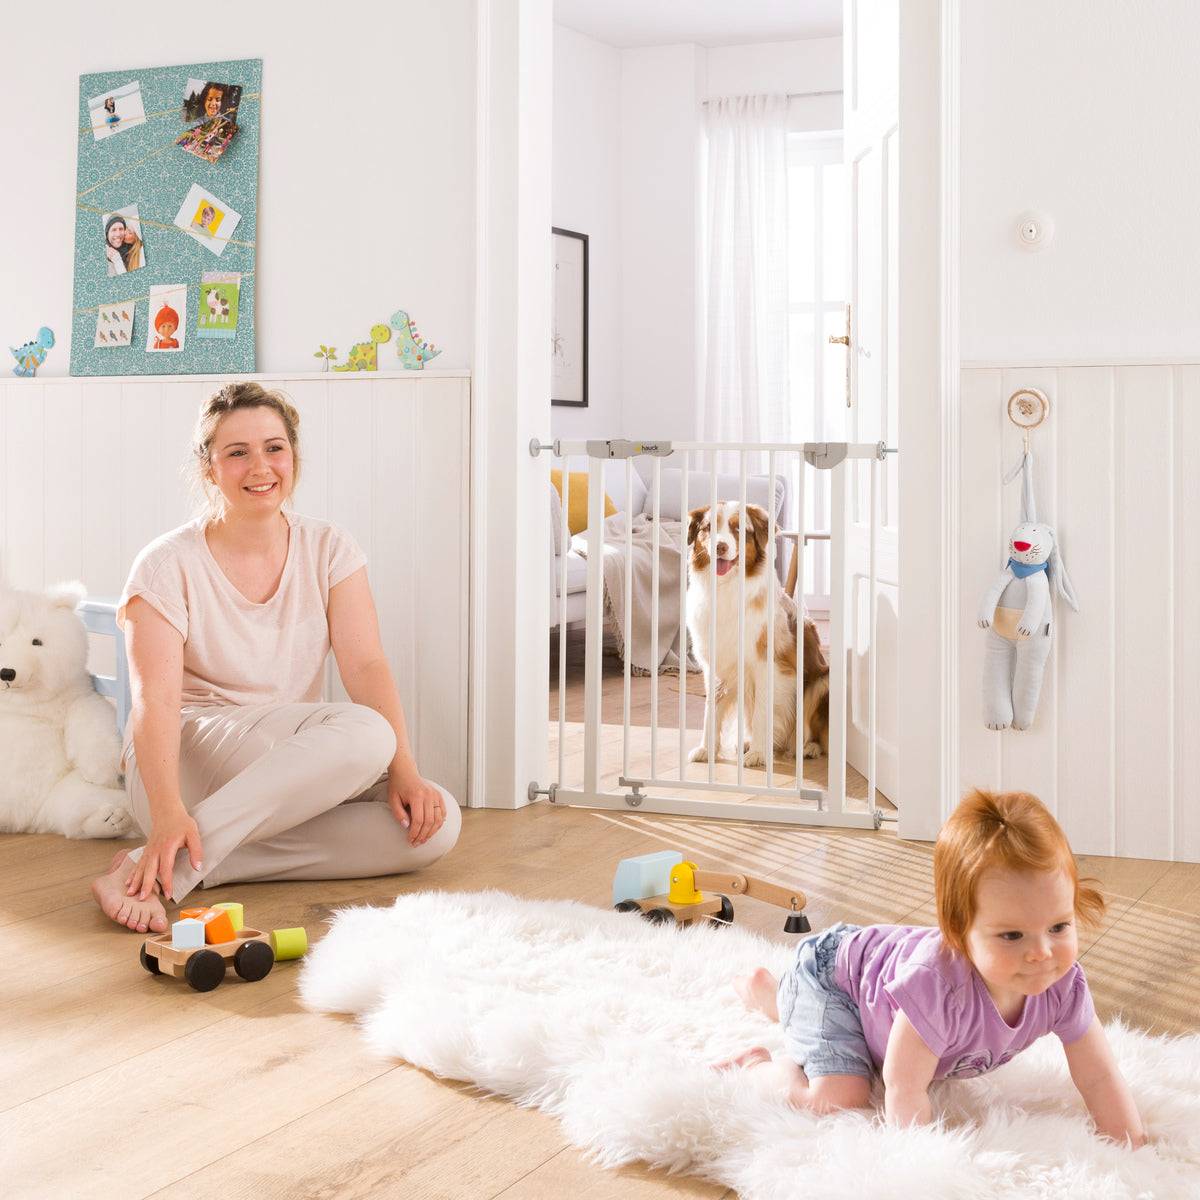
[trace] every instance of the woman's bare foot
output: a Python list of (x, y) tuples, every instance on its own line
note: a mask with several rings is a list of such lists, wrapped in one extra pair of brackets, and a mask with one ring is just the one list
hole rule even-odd
[(91, 886), (92, 895), (100, 908), (111, 920), (136, 932), (164, 932), (168, 925), (165, 906), (157, 890), (145, 901), (127, 895), (126, 887), (132, 868), (128, 861), (128, 850), (121, 850), (113, 859), (108, 872), (94, 881)]
[(776, 997), (778, 980), (766, 967), (761, 967), (748, 974), (735, 977), (732, 986), (747, 1008), (762, 1013), (775, 1021), (779, 1020)]

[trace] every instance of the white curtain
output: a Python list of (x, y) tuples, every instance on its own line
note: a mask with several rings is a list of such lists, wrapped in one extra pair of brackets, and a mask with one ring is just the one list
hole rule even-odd
[(794, 441), (797, 427), (789, 402), (788, 359), (788, 302), (787, 97), (782, 95), (713, 99), (708, 105), (708, 309), (704, 398), (700, 423), (702, 441)]

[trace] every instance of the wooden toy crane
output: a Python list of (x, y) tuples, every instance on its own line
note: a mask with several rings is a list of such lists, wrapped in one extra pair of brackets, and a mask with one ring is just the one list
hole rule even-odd
[[(732, 924), (735, 909), (727, 893), (747, 896), (789, 910), (784, 929), (789, 933), (808, 932), (811, 927), (803, 911), (807, 899), (802, 891), (741, 874), (712, 871), (699, 871), (694, 863), (682, 860), (679, 854), (667, 851), (620, 862), (614, 882), (614, 908), (622, 912), (638, 912), (651, 921), (687, 924), (703, 919), (718, 924)], [(717, 893), (706, 897), (701, 888)], [(661, 894), (664, 881), (667, 885), (665, 894)]]

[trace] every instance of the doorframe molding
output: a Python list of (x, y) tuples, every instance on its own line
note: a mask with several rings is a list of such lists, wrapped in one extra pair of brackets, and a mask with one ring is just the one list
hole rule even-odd
[(900, 5), (901, 129), (900, 238), (900, 510), (900, 745), (899, 828), (901, 837), (931, 841), (958, 800), (960, 683), (958, 640), (960, 621), (956, 565), (959, 547), (959, 344), (960, 0), (929, 0), (925, 3)]

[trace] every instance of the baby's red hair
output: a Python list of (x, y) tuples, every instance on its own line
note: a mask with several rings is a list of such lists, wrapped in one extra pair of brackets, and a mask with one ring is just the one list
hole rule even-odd
[(976, 788), (960, 803), (941, 830), (934, 850), (934, 874), (938, 921), (946, 945), (953, 951), (966, 954), (965, 936), (975, 917), (978, 880), (985, 871), (995, 868), (1027, 872), (1062, 872), (1074, 886), (1074, 912), (1081, 922), (1095, 925), (1104, 915), (1105, 901), (1094, 880), (1080, 880), (1075, 859), (1063, 830), (1041, 801), (1026, 792), (993, 793)]

